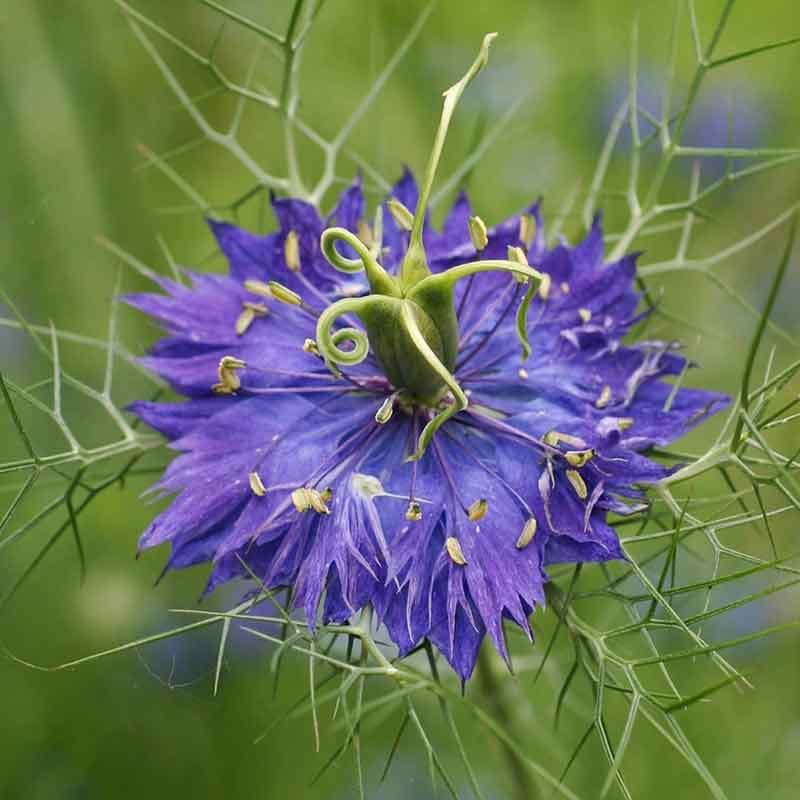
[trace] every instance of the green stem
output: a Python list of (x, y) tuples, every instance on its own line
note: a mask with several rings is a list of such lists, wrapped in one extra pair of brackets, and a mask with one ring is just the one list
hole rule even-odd
[(294, 129), (298, 94), (296, 86), (302, 47), (302, 43), (295, 45), (294, 40), (296, 30), (303, 14), (303, 8), (306, 0), (296, 0), (291, 16), (284, 43), (284, 70), (279, 104), (282, 118), (288, 170), (289, 190), (291, 194), (300, 197), (307, 197), (308, 193), (303, 183), (298, 163), (294, 137)]
[[(489, 647), (484, 646), (479, 653), (477, 676), (484, 694), (489, 704), (492, 716), (517, 742), (525, 742), (524, 727), (519, 717), (520, 704), (511, 702), (498, 679), (496, 658)], [(514, 797), (518, 800), (535, 800), (540, 794), (529, 770), (524, 762), (508, 744), (503, 742), (502, 746), (510, 769), (510, 777), (514, 787)]]

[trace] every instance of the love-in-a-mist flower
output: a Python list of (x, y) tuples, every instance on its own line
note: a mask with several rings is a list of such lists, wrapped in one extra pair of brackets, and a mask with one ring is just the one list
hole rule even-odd
[(192, 288), (161, 279), (162, 294), (131, 295), (126, 300), (158, 321), (169, 333), (143, 362), (189, 399), (181, 403), (136, 402), (133, 411), (168, 438), (179, 453), (157, 485), (159, 492), (177, 496), (141, 537), (141, 548), (171, 542), (170, 569), (211, 561), (208, 590), (237, 577), (255, 577), (267, 587), (286, 587), (310, 624), (342, 622), (370, 604), (403, 655), (428, 637), (466, 680), (486, 632), (505, 658), (504, 617), (531, 635), (528, 617), (543, 600), (548, 564), (620, 559), (621, 550), (607, 513), (625, 514), (642, 499), (638, 485), (663, 478), (667, 470), (640, 453), (651, 445), (665, 445), (726, 401), (719, 394), (674, 387), (661, 378), (680, 373), (686, 363), (670, 342), (621, 343), (636, 317), (635, 255), (606, 264), (599, 219), (579, 245), (546, 248), (538, 203), (491, 229), (472, 213), (467, 197), (460, 195), (439, 232), (430, 225), (425, 209), (449, 121), (461, 92), (486, 61), (489, 36), (475, 64), (447, 93), (434, 147), (420, 191), (407, 170), (369, 226), (359, 179), (344, 191), (328, 218), (300, 199), (273, 199), (278, 231), (262, 237), (222, 222), (209, 223), (231, 269), (227, 277), (190, 273)]

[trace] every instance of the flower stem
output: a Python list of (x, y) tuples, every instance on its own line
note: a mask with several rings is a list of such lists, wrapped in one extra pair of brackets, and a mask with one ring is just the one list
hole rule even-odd
[[(479, 653), (477, 676), (493, 716), (506, 731), (519, 742), (525, 741), (524, 730), (525, 726), (519, 714), (520, 704), (515, 702), (508, 695), (498, 676), (498, 660), (493, 650), (484, 646)], [(536, 800), (540, 793), (531, 773), (525, 764), (507, 744), (501, 744), (510, 768), (510, 778), (514, 788), (514, 799), (519, 800)]]

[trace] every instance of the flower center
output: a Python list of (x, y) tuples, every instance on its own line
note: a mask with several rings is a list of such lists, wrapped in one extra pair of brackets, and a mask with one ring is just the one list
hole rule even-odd
[[(482, 272), (508, 271), (528, 286), (517, 315), (517, 331), (526, 358), (530, 351), (527, 341), (526, 317), (529, 304), (543, 277), (529, 266), (523, 250), (509, 247), (508, 259), (474, 260), (434, 274), (429, 268), (423, 241), (423, 228), (427, 206), (450, 120), (464, 89), (487, 62), (490, 43), (496, 34), (487, 34), (478, 55), (462, 79), (445, 91), (442, 114), (413, 216), (398, 200), (390, 201), (389, 209), (396, 221), (410, 232), (409, 244), (397, 275), (390, 275), (381, 264), (380, 208), (376, 220), (376, 236), (369, 247), (352, 232), (340, 227), (327, 228), (321, 236), (321, 250), (333, 268), (346, 273), (365, 271), (370, 291), (365, 296), (344, 298), (330, 305), (318, 318), (316, 346), (331, 371), (338, 375), (340, 367), (358, 364), (372, 351), (387, 378), (406, 402), (434, 410), (420, 436), (414, 459), (421, 457), (436, 430), (469, 402), (453, 374), (458, 354), (459, 330), (453, 292), (458, 281)], [(478, 254), (488, 242), (485, 225), (477, 216), (470, 221), (470, 234)], [(357, 258), (345, 258), (336, 246), (341, 240), (357, 253)], [(353, 317), (359, 320), (364, 329), (352, 326)], [(335, 327), (340, 318), (347, 324)]]

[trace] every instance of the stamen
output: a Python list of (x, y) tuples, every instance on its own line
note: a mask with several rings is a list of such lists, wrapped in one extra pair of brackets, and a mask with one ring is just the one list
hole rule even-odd
[(563, 294), (568, 295), (570, 292), (570, 287), (568, 282), (564, 281), (560, 285), (561, 290)]
[(547, 273), (542, 273), (541, 281), (538, 288), (538, 293), (542, 301), (546, 301), (548, 299), (551, 287), (551, 276)]
[(237, 318), (235, 325), (235, 332), (237, 336), (242, 336), (249, 328), (255, 318), (255, 313), (250, 309), (244, 308)]
[(302, 513), (312, 509), (318, 513), (323, 514), (330, 514), (330, 510), (325, 502), (333, 497), (330, 489), (326, 489), (323, 494), (314, 489), (306, 487), (302, 487), (295, 490), (291, 494), (291, 499), (297, 511)]
[(592, 317), (592, 313), (590, 309), (584, 308), (579, 308), (578, 313), (581, 319), (584, 324), (588, 323)]
[(537, 225), (535, 217), (529, 214), (523, 214), (520, 218), (520, 223), (519, 240), (525, 245), (526, 249), (530, 248), (536, 235)]
[(368, 222), (364, 220), (359, 220), (357, 227), (357, 236), (365, 246), (371, 249), (374, 244), (374, 238), (372, 230)]
[(596, 408), (602, 408), (606, 407), (609, 403), (611, 399), (611, 387), (607, 384), (603, 386), (603, 387), (599, 396), (595, 402)]
[(469, 217), (468, 224), (470, 237), (475, 250), (480, 253), (485, 249), (488, 244), (488, 233), (487, 228), (484, 222), (478, 215)]
[(302, 305), (302, 298), (298, 294), (276, 281), (269, 281), (268, 286), (272, 295), (276, 300), (289, 305), (298, 306)]
[(253, 471), (249, 475), (249, 483), (252, 491), (256, 496), (263, 497), (267, 492), (267, 491), (258, 472)]
[(583, 478), (580, 473), (575, 470), (566, 470), (566, 476), (573, 488), (576, 494), (581, 500), (585, 500), (588, 495), (588, 490)]
[(294, 272), (298, 272), (301, 266), (298, 235), (295, 230), (290, 230), (286, 238), (284, 246), (284, 253), (285, 259), (288, 269)]
[(229, 370), (242, 369), (246, 367), (246, 362), (236, 357), (227, 355), (220, 360), (219, 368)]
[(238, 336), (242, 336), (249, 328), (256, 317), (261, 316), (265, 316), (268, 312), (268, 308), (262, 304), (245, 301), (243, 304), (243, 309), (236, 321), (235, 327), (235, 331)]
[(422, 512), (420, 504), (414, 501), (409, 502), (409, 503), (405, 513), (406, 520), (415, 522), (420, 520), (422, 517)]
[(385, 424), (392, 418), (394, 407), (394, 402), (397, 395), (393, 394), (384, 400), (375, 415), (376, 422), (380, 424)]
[(247, 279), (244, 283), (244, 287), (248, 292), (267, 298), (272, 298), (273, 296), (272, 292), (268, 284), (258, 279)]
[[(515, 262), (527, 267), (530, 267), (524, 251), (520, 247), (508, 245), (507, 250), (507, 257), (509, 261)], [(515, 280), (524, 285), (528, 283), (528, 279), (527, 276), (514, 273)]]
[(632, 427), (635, 421), (632, 417), (617, 418), (617, 424), (620, 431), (624, 431)]
[(370, 500), (380, 496), (384, 496), (387, 494), (383, 486), (378, 478), (372, 475), (361, 473), (355, 473), (351, 479), (351, 483), (354, 490), (363, 497)]
[(453, 562), (458, 565), (463, 566), (467, 564), (467, 562), (465, 558), (458, 539), (454, 537), (447, 537), (445, 544), (448, 554)]
[(387, 202), (387, 208), (398, 226), (407, 232), (412, 230), (414, 222), (414, 217), (410, 210), (400, 201), (395, 198), (390, 198)]
[(531, 517), (526, 522), (521, 533), (516, 542), (516, 547), (519, 551), (523, 549), (532, 541), (537, 529), (537, 521), (535, 517)]
[(489, 507), (488, 501), (484, 498), (482, 498), (472, 503), (467, 510), (469, 521), (476, 522), (482, 519), (488, 513)]
[(569, 451), (564, 454), (564, 458), (571, 466), (579, 468), (584, 466), (595, 454), (595, 450), (591, 449)]
[(304, 352), (312, 354), (318, 357), (321, 357), (321, 354), (319, 350), (315, 341), (310, 338), (305, 338), (302, 348)]
[(559, 443), (563, 442), (568, 445), (577, 448), (586, 448), (586, 443), (583, 439), (555, 430), (551, 430), (544, 435), (543, 440), (545, 444), (553, 447), (557, 447)]
[(518, 375), (521, 379), (526, 380), (530, 377), (528, 371), (523, 368), (519, 368), (518, 371)]
[(240, 388), (241, 383), (236, 370), (246, 368), (246, 363), (242, 360), (232, 356), (225, 356), (219, 361), (218, 371), (219, 383), (212, 385), (212, 391), (217, 394), (233, 394)]

